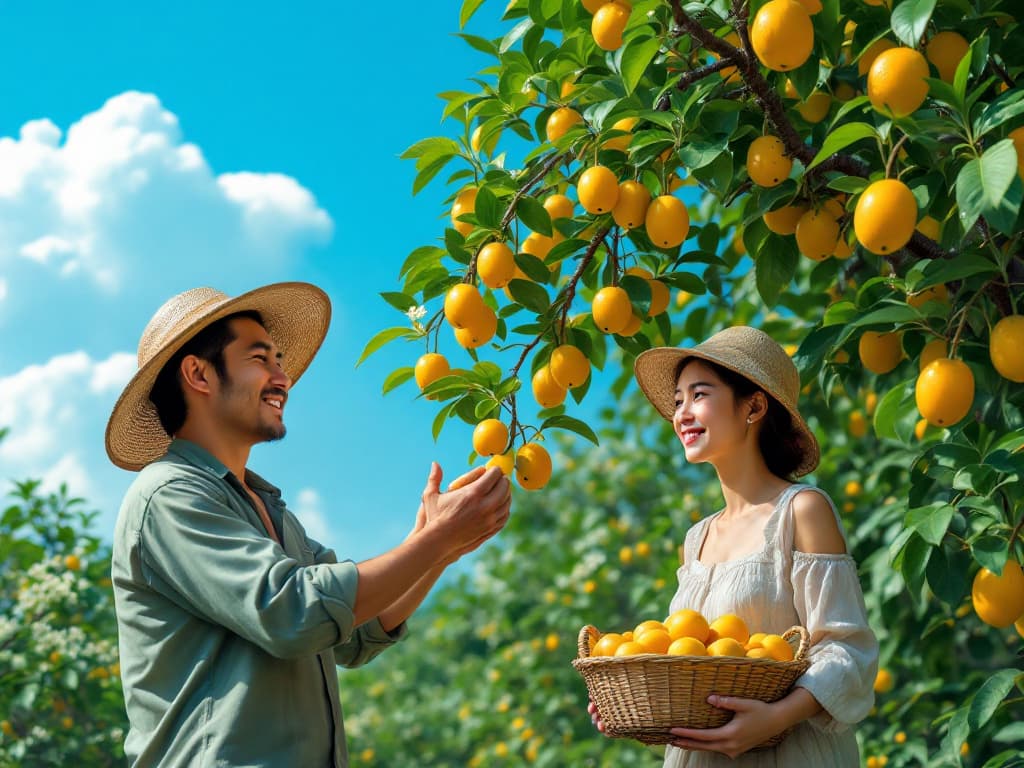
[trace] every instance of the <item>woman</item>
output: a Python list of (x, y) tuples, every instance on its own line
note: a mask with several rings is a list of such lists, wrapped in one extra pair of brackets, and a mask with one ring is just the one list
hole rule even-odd
[[(741, 326), (723, 330), (690, 350), (666, 347), (647, 350), (636, 359), (635, 371), (640, 387), (660, 413), (671, 421), (689, 462), (708, 462), (716, 469), (725, 502), (724, 509), (692, 526), (686, 537), (678, 587), (669, 611), (692, 607), (710, 620), (727, 613), (738, 614), (752, 629), (779, 634), (797, 623), (810, 632), (809, 668), (786, 697), (772, 704), (749, 699), (711, 695), (709, 704), (735, 713), (726, 725), (708, 730), (675, 728), (665, 756), (664, 768), (764, 768), (773, 767), (856, 768), (860, 763), (853, 725), (866, 716), (873, 703), (873, 683), (877, 667), (878, 644), (867, 622), (858, 575), (832, 502), (821, 490), (789, 480), (812, 472), (819, 460), (818, 443), (796, 407), (801, 382), (795, 366), (783, 349), (764, 332)], [(792, 726), (793, 730), (777, 747), (752, 751), (758, 744)], [(591, 704), (591, 713), (599, 728), (603, 728)]]

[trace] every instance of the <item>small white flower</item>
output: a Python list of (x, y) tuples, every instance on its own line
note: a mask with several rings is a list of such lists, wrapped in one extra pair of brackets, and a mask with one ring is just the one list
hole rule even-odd
[(406, 313), (410, 320), (415, 323), (427, 315), (427, 309), (424, 305), (409, 308)]

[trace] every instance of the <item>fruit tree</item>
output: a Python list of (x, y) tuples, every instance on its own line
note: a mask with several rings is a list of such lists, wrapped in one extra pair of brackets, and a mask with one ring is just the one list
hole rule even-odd
[[(621, 397), (629, 386), (632, 358), (652, 345), (689, 343), (736, 322), (757, 324), (791, 346), (805, 386), (808, 414), (823, 443), (845, 445), (849, 455), (830, 454), (814, 478), (835, 492), (837, 479), (872, 491), (873, 508), (850, 520), (877, 549), (861, 553), (867, 590), (874, 590), (886, 672), (942, 644), (951, 660), (1001, 639), (1024, 612), (1020, 565), (1024, 551), (1024, 497), (1018, 490), (1024, 470), (1024, 262), (1020, 208), (1024, 189), (1024, 40), (1010, 0), (901, 0), (892, 8), (883, 0), (666, 1), (514, 0), (503, 10), (508, 32), (496, 40), (463, 33), (466, 43), (493, 59), (467, 90), (443, 93), (447, 135), (422, 139), (405, 152), (416, 164), (415, 193), (429, 184), (447, 184), (446, 222), (437, 242), (414, 249), (398, 270), (400, 285), (382, 296), (412, 321), (375, 334), (362, 357), (399, 338), (413, 342), (408, 363), (385, 378), (385, 393), (414, 378), (423, 396), (437, 401), (434, 435), (453, 417), (474, 425), (494, 419), (507, 429), (507, 444), (490, 459), (514, 470), (520, 487), (538, 491), (569, 470), (550, 447), (559, 429), (599, 442), (585, 401)], [(926, 744), (914, 759), (960, 761), (963, 744), (986, 746), (995, 765), (1010, 765), (996, 747), (1021, 732), (992, 730), (1009, 709), (1021, 714), (1021, 670), (1009, 664), (969, 669), (950, 663), (945, 674), (972, 678), (907, 688), (903, 702), (879, 701), (894, 723), (931, 696), (938, 698)], [(910, 598), (921, 627), (891, 605), (896, 594)], [(482, 0), (464, 0), (459, 18), (463, 26), (481, 8)], [(912, 687), (912, 665), (893, 679)]]

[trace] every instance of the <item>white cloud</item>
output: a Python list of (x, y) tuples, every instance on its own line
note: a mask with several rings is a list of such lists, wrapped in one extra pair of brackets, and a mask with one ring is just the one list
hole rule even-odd
[(335, 548), (341, 543), (327, 519), (322, 506), (322, 501), (318, 492), (311, 488), (306, 488), (299, 491), (294, 503), (289, 506), (311, 538), (330, 548)]
[(111, 505), (116, 501), (105, 491), (105, 484), (92, 481), (108, 468), (100, 469), (100, 464), (109, 466), (102, 442), (103, 428), (113, 400), (135, 369), (134, 357), (125, 353), (117, 353), (103, 360), (95, 360), (82, 350), (54, 357), (44, 363), (31, 365), (11, 375), (0, 378), (0, 425), (10, 428), (9, 434), (0, 443), (0, 464), (3, 468), (3, 480), (33, 477), (43, 479), (45, 489), (54, 490), (63, 482), (67, 483), (71, 492), (95, 502)]
[(245, 264), (256, 280), (261, 272), (280, 270), (308, 246), (327, 242), (334, 225), (312, 194), (292, 178), (276, 173), (225, 173), (215, 176), (198, 145), (186, 142), (178, 119), (152, 94), (128, 91), (110, 99), (99, 110), (85, 115), (63, 132), (47, 118), (24, 123), (17, 138), (0, 138), (0, 267), (14, 288), (20, 282), (35, 289), (40, 278), (83, 280), (108, 295), (154, 288), (154, 307), (165, 292), (153, 276), (173, 267), (174, 278), (206, 285)]

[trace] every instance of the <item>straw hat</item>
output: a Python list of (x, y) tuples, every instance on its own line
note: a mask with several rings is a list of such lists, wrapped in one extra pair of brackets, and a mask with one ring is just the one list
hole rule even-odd
[(635, 375), (643, 392), (663, 417), (671, 422), (675, 409), (676, 371), (683, 360), (693, 357), (711, 361), (745, 377), (755, 383), (789, 412), (798, 438), (802, 460), (792, 475), (799, 476), (809, 473), (817, 466), (820, 455), (818, 442), (796, 407), (800, 386), (799, 373), (795, 365), (782, 347), (763, 331), (745, 326), (734, 326), (718, 332), (702, 343), (692, 348), (660, 347), (646, 350), (637, 357), (634, 366)]
[(234, 298), (212, 288), (196, 288), (177, 295), (161, 306), (143, 331), (138, 348), (139, 369), (128, 384), (115, 405), (107, 425), (105, 442), (108, 455), (114, 464), (124, 469), (135, 471), (164, 455), (172, 439), (165, 433), (149, 395), (162, 368), (183, 345), (205, 327), (222, 318), (238, 312), (254, 310), (260, 313), (267, 330), (284, 354), (282, 365), (294, 384), (301, 376), (322, 344), (329, 325), (331, 310), (329, 298), (322, 290), (310, 284), (298, 282), (285, 282), (258, 288)]

